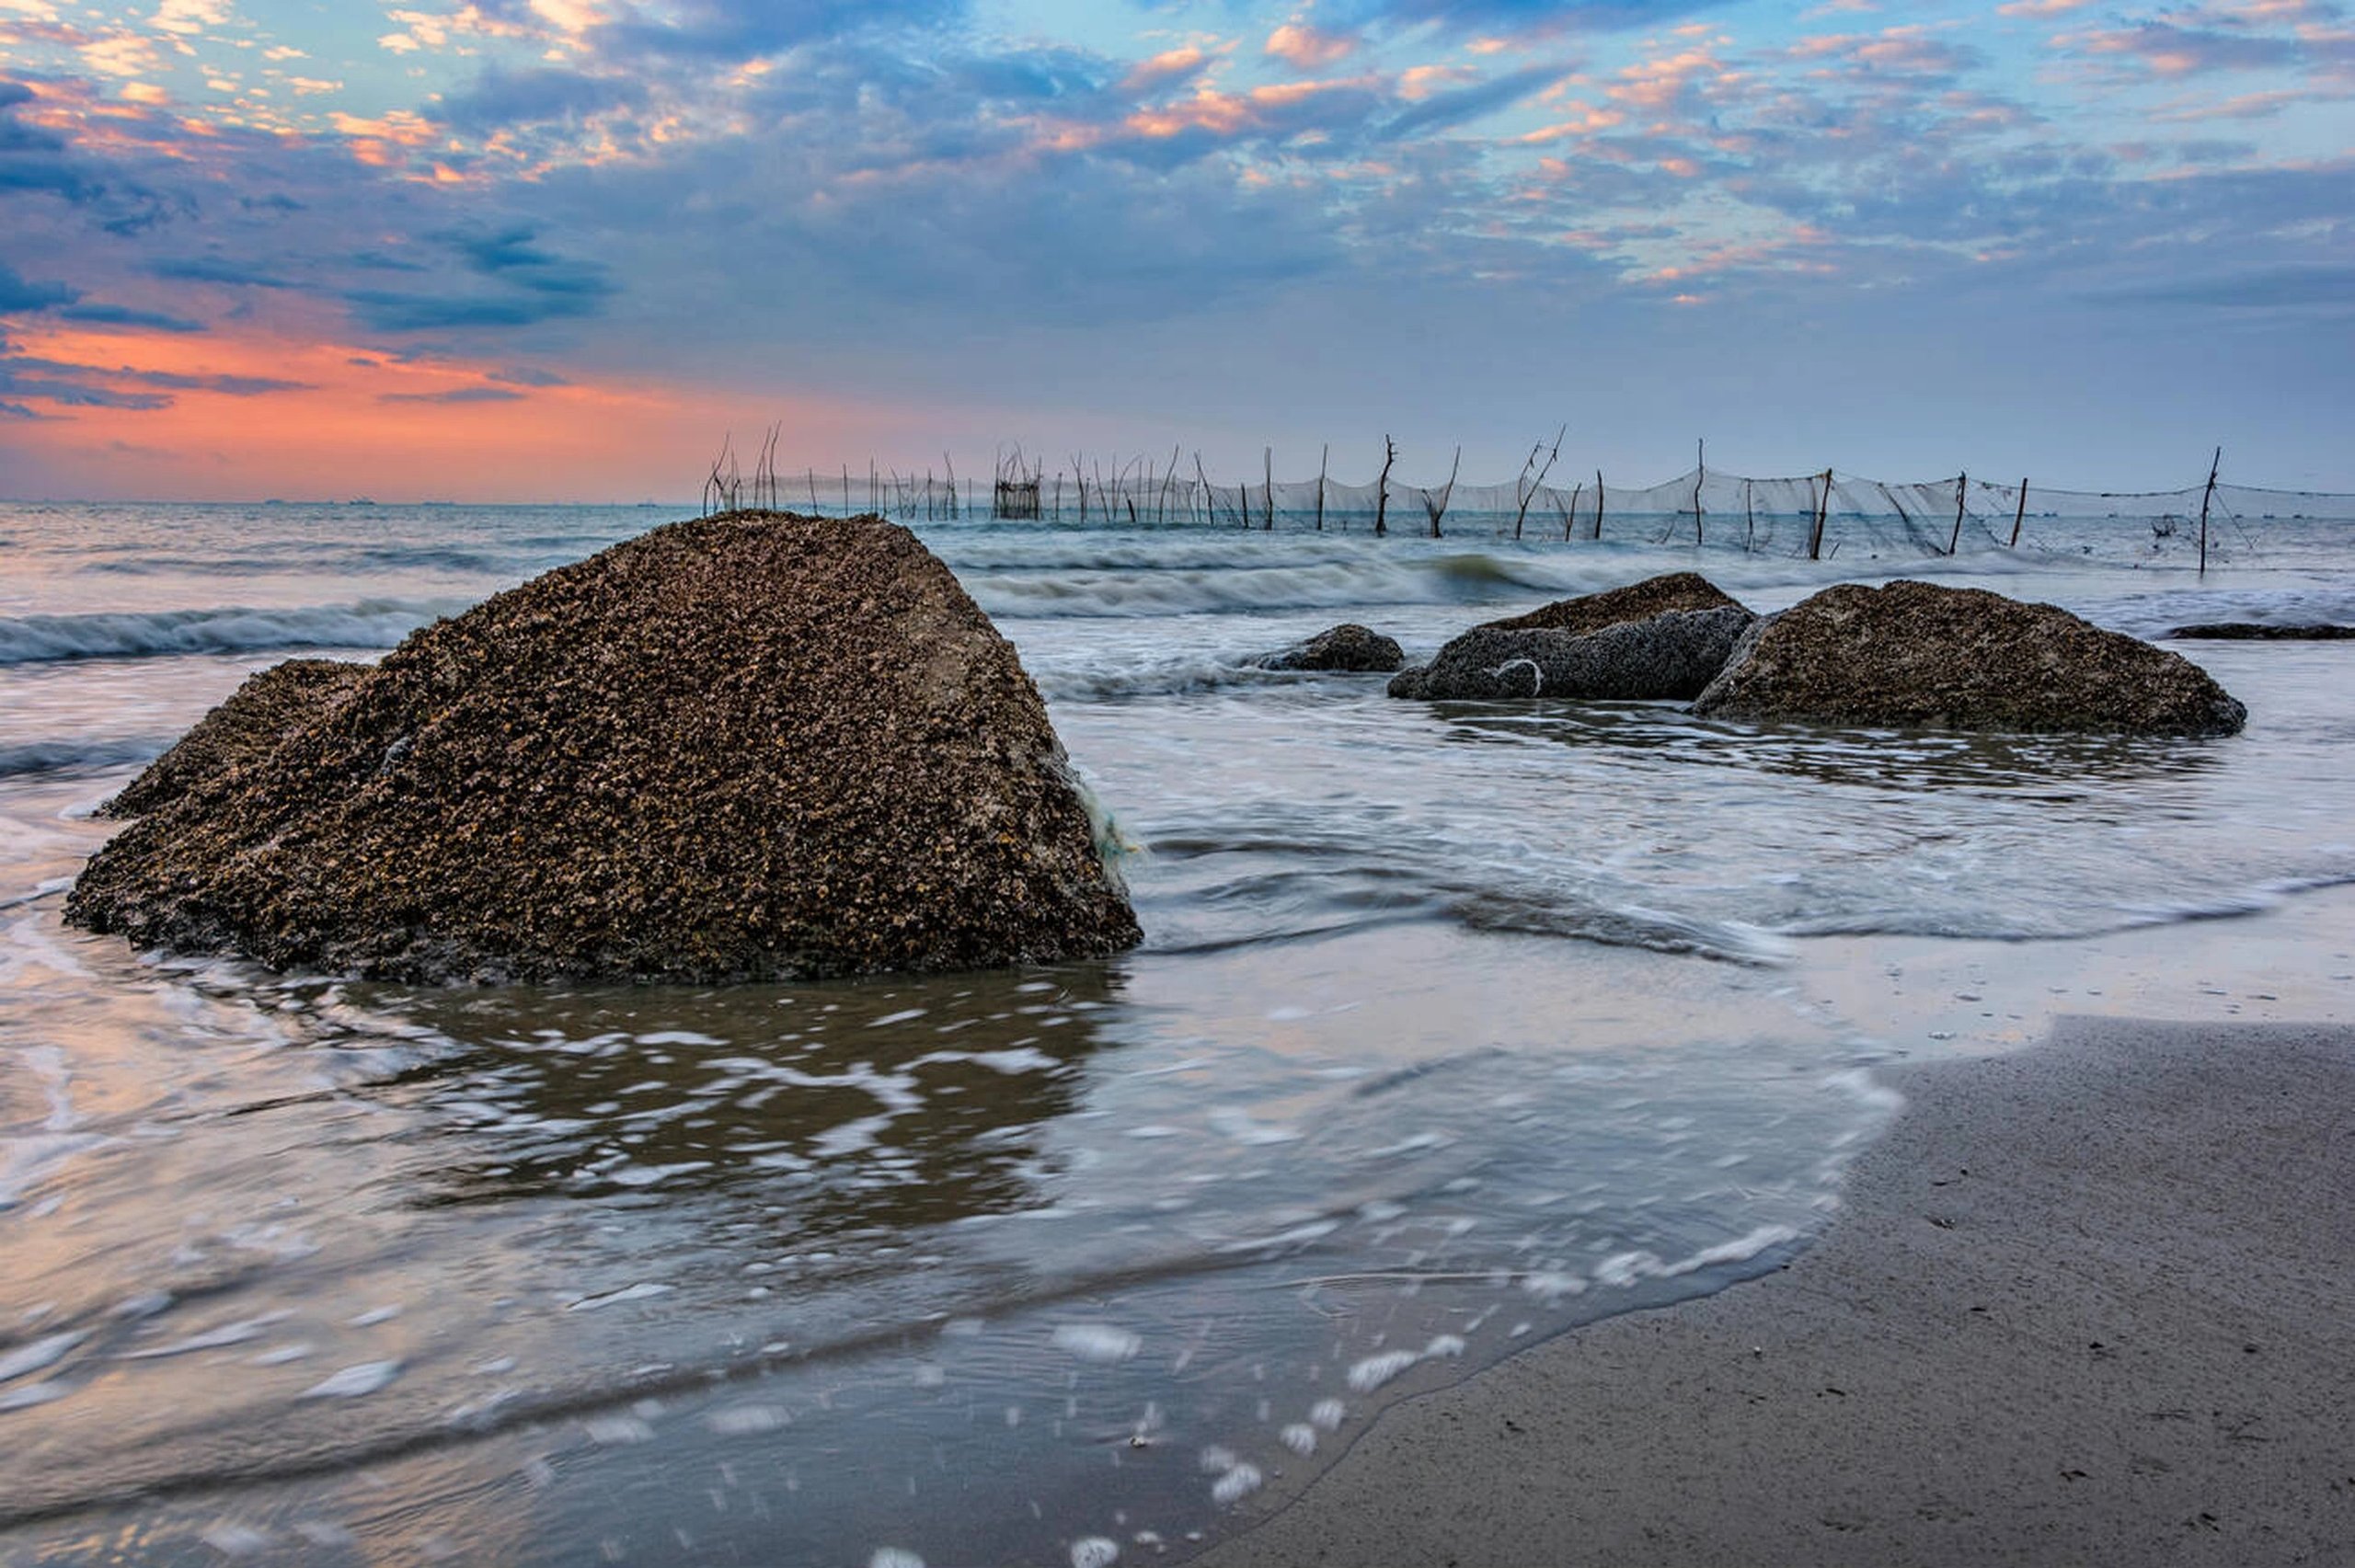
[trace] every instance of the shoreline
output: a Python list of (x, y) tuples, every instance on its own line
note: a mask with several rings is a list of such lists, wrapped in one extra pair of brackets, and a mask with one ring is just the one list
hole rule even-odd
[(2355, 1025), (2153, 1022), (2070, 1015), (2028, 1050), (1888, 1069), (1908, 1108), (1850, 1171), (1840, 1212), (1813, 1245), (1776, 1273), (1669, 1308), (1608, 1319), (1539, 1345), (1471, 1379), (1391, 1408), (1307, 1488), (1191, 1560), (1204, 1568), (1395, 1563), (2098, 1564), (2355, 1563)]

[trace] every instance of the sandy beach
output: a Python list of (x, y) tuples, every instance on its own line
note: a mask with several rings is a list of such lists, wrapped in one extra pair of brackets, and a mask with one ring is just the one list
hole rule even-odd
[(1895, 1127), (1855, 1165), (1840, 1214), (1820, 1242), (1778, 1273), (1675, 1308), (1609, 1320), (1538, 1345), (1476, 1378), (1387, 1412), (1303, 1495), (1195, 1561), (1209, 1568), (1284, 1564), (2266, 1564), (2355, 1562), (2355, 1028), (2288, 1024), (2192, 1024), (2071, 1017), (2025, 1052), (1904, 1068), (1888, 1075), (1910, 1103)]

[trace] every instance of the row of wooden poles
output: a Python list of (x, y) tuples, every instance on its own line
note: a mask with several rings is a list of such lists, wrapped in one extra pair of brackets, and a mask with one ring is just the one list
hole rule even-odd
[[(700, 505), (704, 515), (744, 509), (780, 509), (807, 497), (812, 513), (824, 510), (820, 486), (823, 482), (829, 500), (835, 492), (836, 475), (829, 475), (821, 481), (813, 467), (798, 477), (784, 474), (775, 465), (775, 450), (783, 427), (774, 425), (764, 431), (750, 475), (743, 474), (730, 435), (713, 462), (703, 483)], [(954, 520), (964, 515), (971, 498), (961, 497), (952, 461), (944, 453), (945, 476), (937, 478), (928, 467), (921, 477), (868, 462), (866, 493), (867, 506), (899, 516), (921, 516), (927, 520)], [(839, 475), (840, 505), (845, 516), (853, 510), (851, 471), (844, 465)]]
[[(1109, 521), (1166, 523), (1177, 489), (1180, 449), (1174, 447), (1167, 467), (1159, 469), (1146, 457), (1115, 464), (1108, 485), (1101, 464), (1093, 464), (1096, 514)], [(775, 463), (782, 425), (765, 429), (750, 476), (742, 475), (730, 434), (711, 466), (702, 488), (705, 513), (787, 505), (789, 486)], [(937, 480), (929, 466), (921, 477), (868, 463), (867, 497), (897, 515), (951, 520), (964, 516), (971, 498), (960, 496), (952, 461), (944, 453), (944, 476)], [(997, 463), (990, 516), (1009, 521), (1063, 520), (1063, 473), (1060, 468), (1051, 475), (1017, 449)], [(1522, 539), (1529, 510), (1557, 461), (1566, 429), (1533, 449), (1517, 481), (1513, 538)], [(1834, 470), (1809, 475), (1813, 505), (1807, 555), (1820, 561), (1832, 495)], [(1430, 538), (1440, 538), (1460, 470), (1459, 444), (1446, 483), (1436, 491), (1420, 491)], [(1377, 484), (1373, 534), (1386, 536), (1390, 474), (1398, 452), (1395, 441), (1385, 434), (1384, 461)], [(2198, 538), (2200, 575), (2207, 566), (2209, 520), (2222, 465), (2218, 446), (2203, 492)], [(1706, 445), (1698, 443), (1692, 508), (1695, 545), (1705, 544)], [(1276, 512), (1271, 448), (1264, 448), (1259, 528), (1271, 532)], [(1583, 517), (1583, 481), (1565, 502), (1553, 491), (1566, 542), (1575, 537)], [(1947, 555), (1958, 555), (1968, 508), (1968, 472), (1957, 475), (1954, 520)], [(1074, 454), (1071, 469), (1078, 521), (1089, 521), (1089, 465)], [(1330, 444), (1322, 450), (1313, 514), (1315, 530), (1325, 531)], [(1199, 491), (1215, 521), (1222, 505), (1197, 451), (1192, 461)], [(1606, 486), (1598, 467), (1589, 539), (1603, 537)], [(2021, 479), (2007, 546), (2016, 549), (2026, 517), (2030, 481)], [(790, 498), (806, 492), (812, 511), (822, 510), (817, 472), (810, 467)], [(1245, 530), (1253, 527), (1250, 486), (1238, 483), (1234, 511)], [(1755, 537), (1751, 479), (1744, 478), (1745, 549)], [(852, 510), (852, 475), (846, 464), (838, 475), (842, 510)], [(1195, 491), (1182, 495), (1190, 518)], [(1140, 512), (1138, 496), (1151, 498), (1148, 511)], [(1141, 467), (1142, 486), (1129, 483)]]

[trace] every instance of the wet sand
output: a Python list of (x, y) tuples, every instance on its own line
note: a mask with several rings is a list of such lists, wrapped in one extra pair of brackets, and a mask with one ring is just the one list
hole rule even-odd
[(2075, 1017), (2026, 1052), (1906, 1068), (1888, 1075), (1910, 1101), (1898, 1124), (1855, 1165), (1842, 1211), (1821, 1241), (1776, 1274), (1679, 1307), (1610, 1320), (1536, 1346), (1467, 1382), (1392, 1409), (1300, 1497), (1195, 1560), (1203, 1568), (1322, 1564), (2355, 1564), (2355, 1028), (2334, 1025), (2167, 1024)]

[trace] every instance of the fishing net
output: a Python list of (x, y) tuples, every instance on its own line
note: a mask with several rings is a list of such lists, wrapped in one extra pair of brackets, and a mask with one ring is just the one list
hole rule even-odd
[(1601, 473), (1563, 480), (1550, 467), (1507, 483), (1345, 481), (1327, 474), (1307, 479), (1212, 479), (1197, 459), (1189, 464), (1135, 461), (1110, 470), (1084, 464), (1002, 470), (994, 484), (883, 472), (790, 475), (775, 486), (795, 505), (806, 499), (816, 510), (872, 509), (910, 521), (992, 517), (1051, 524), (1302, 531), (1631, 544), (1823, 559), (1965, 555), (1990, 551), (2220, 564), (2287, 563), (2344, 552), (2355, 517), (2355, 495), (2273, 489), (2223, 483), (2150, 491), (2076, 491), (1968, 477), (1898, 483), (1832, 471), (1763, 478), (1700, 468), (1644, 486), (1610, 482)]

